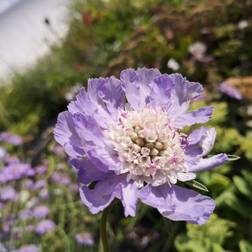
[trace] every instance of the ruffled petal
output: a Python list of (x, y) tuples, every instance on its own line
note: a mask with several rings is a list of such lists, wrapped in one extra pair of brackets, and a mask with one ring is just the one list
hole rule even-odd
[(179, 99), (179, 104), (181, 104), (189, 102), (195, 100), (201, 99), (203, 96), (203, 88), (201, 84), (195, 82), (191, 82), (189, 81), (180, 74), (176, 73), (175, 74), (171, 74), (170, 77), (173, 81), (175, 84), (174, 86), (176, 95)]
[(170, 118), (175, 118), (180, 115), (184, 115), (189, 106), (192, 100), (196, 100), (202, 97), (203, 93), (203, 87), (198, 83), (187, 81), (182, 75), (178, 74), (173, 74), (169, 75), (167, 74), (163, 74), (155, 77), (154, 81), (152, 81), (150, 97), (150, 103), (157, 106), (161, 107), (168, 112)]
[(191, 167), (198, 166), (202, 161), (202, 157), (206, 155), (206, 154), (210, 152), (214, 144), (216, 133), (215, 129), (211, 128), (209, 129), (203, 126), (191, 132), (187, 139), (187, 144), (185, 147), (186, 160), (187, 164), (188, 170), (191, 170)]
[(212, 149), (213, 148), (216, 136), (216, 130), (213, 128), (209, 128), (211, 129), (208, 129), (205, 135), (205, 136), (202, 141), (201, 144), (203, 151), (203, 155), (205, 155), (209, 153)]
[(210, 197), (199, 194), (195, 191), (180, 187), (176, 186), (163, 185), (158, 187), (153, 187), (146, 185), (139, 193), (139, 199), (144, 203), (155, 208), (165, 217), (175, 221), (186, 221), (191, 223), (200, 224), (204, 224), (212, 213), (215, 207), (215, 203)]
[(122, 87), (122, 82), (114, 77), (109, 77), (111, 78), (99, 78), (89, 79), (88, 82), (88, 93), (93, 100), (94, 100), (103, 107), (106, 107), (110, 113), (114, 112), (114, 110), (119, 108), (123, 106), (125, 96)]
[(84, 88), (82, 87), (79, 92), (77, 96), (76, 95), (76, 100), (72, 101), (68, 106), (68, 111), (72, 114), (78, 113), (82, 113), (92, 115), (94, 114), (95, 110), (93, 107), (91, 102)]
[(104, 128), (108, 128), (112, 121), (116, 116), (119, 108), (124, 106), (124, 92), (122, 88), (122, 84), (120, 80), (119, 80), (114, 77), (109, 78), (97, 78), (88, 80), (88, 84), (87, 93), (83, 87), (77, 96), (75, 101), (73, 101), (68, 105), (68, 109), (71, 114), (79, 113), (91, 116), (96, 120), (100, 127)]
[(206, 134), (208, 130), (209, 129), (203, 126), (200, 127), (194, 130), (189, 134), (187, 139), (188, 145), (194, 145), (198, 144), (202, 141)]
[(81, 143), (77, 133), (76, 132), (71, 114), (69, 112), (65, 111), (65, 112), (60, 113), (57, 119), (57, 122), (54, 131), (54, 135), (55, 139), (59, 144), (63, 146), (67, 154), (72, 157), (80, 157), (84, 155), (84, 151), (81, 147)]
[(189, 171), (191, 172), (195, 172), (206, 171), (215, 168), (224, 164), (229, 160), (227, 155), (223, 153), (212, 156), (213, 157), (208, 158), (204, 158), (200, 159), (200, 161), (196, 164), (189, 167)]
[(137, 196), (138, 192), (138, 187), (137, 189), (136, 183), (132, 182), (129, 182), (129, 184), (126, 180), (122, 183), (121, 188), (121, 200), (124, 207), (124, 213), (126, 217), (129, 216), (135, 216), (136, 212), (137, 200), (138, 200)]
[(117, 170), (121, 168), (121, 164), (117, 158), (114, 150), (110, 146), (106, 145), (106, 140), (103, 135), (103, 133), (101, 129), (97, 123), (95, 119), (90, 116), (85, 115), (78, 113), (73, 115), (75, 127), (77, 131), (81, 141), (82, 146), (85, 146), (85, 152), (87, 156), (93, 164), (103, 171), (112, 170)]
[(150, 69), (143, 68), (136, 70), (132, 69), (128, 69), (121, 72), (120, 76), (128, 103), (132, 108), (137, 110), (142, 108), (146, 106), (148, 99), (149, 96), (151, 92), (151, 87), (155, 78), (162, 74), (156, 69)]
[(136, 207), (137, 201), (137, 194), (138, 196), (137, 189), (135, 183), (126, 181), (126, 176), (111, 175), (107, 178), (101, 181), (97, 182), (94, 189), (90, 189), (86, 186), (82, 186), (80, 189), (81, 198), (83, 202), (89, 209), (91, 213), (95, 214), (103, 210), (110, 205), (111, 202), (116, 198), (121, 200), (125, 210), (125, 216), (135, 216)]
[(118, 188), (118, 181), (115, 175), (114, 177), (97, 182), (94, 189), (89, 189), (88, 186), (82, 186), (80, 189), (80, 196), (82, 201), (89, 209), (92, 214), (96, 214), (103, 210), (110, 205), (110, 204), (117, 195), (120, 195), (120, 188)]
[(187, 114), (186, 112), (188, 109), (190, 104), (193, 100), (197, 100), (203, 97), (203, 88), (201, 84), (189, 81), (180, 74), (170, 74), (169, 77), (172, 83), (170, 86), (172, 86), (169, 96), (169, 104), (168, 102), (165, 109), (169, 117), (171, 123), (173, 127), (181, 128), (186, 125), (191, 125), (195, 123), (201, 123), (201, 120), (205, 122), (206, 118), (202, 119), (205, 114), (202, 110), (189, 112)]
[(186, 126), (190, 126), (197, 123), (204, 123), (208, 121), (211, 117), (213, 109), (212, 107), (208, 106), (206, 107), (200, 108), (200, 109), (185, 113), (182, 114), (176, 117), (174, 121), (174, 125), (176, 128), (180, 128), (180, 129)]
[(171, 100), (170, 98), (172, 90), (173, 89), (175, 84), (169, 74), (162, 74), (154, 79), (152, 87), (152, 90), (150, 94), (150, 103), (155, 106), (161, 107), (161, 108), (165, 109), (170, 106)]
[(93, 117), (79, 113), (77, 113), (72, 116), (75, 128), (81, 140), (81, 144), (84, 144), (88, 146), (100, 146), (104, 145), (104, 138), (103, 133), (97, 122)]
[[(93, 117), (99, 124), (100, 127), (104, 128), (108, 128), (108, 125), (110, 125), (113, 116), (107, 108), (102, 102), (98, 103), (97, 99), (88, 93), (86, 92), (84, 88), (81, 88), (79, 93), (76, 98), (76, 100), (72, 101), (68, 106), (68, 111), (72, 114), (80, 113), (86, 115)], [(91, 81), (92, 83), (95, 81)]]
[(69, 162), (73, 168), (77, 171), (77, 175), (78, 181), (79, 183), (87, 185), (91, 183), (91, 182), (103, 180), (112, 174), (112, 172), (105, 172), (101, 170), (91, 163), (90, 160), (86, 159), (71, 159)]

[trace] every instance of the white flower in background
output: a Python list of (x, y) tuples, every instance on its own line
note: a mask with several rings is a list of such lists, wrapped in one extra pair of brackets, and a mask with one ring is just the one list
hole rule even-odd
[(207, 50), (207, 48), (205, 44), (199, 41), (195, 42), (189, 46), (189, 49), (188, 49), (191, 54), (198, 60), (202, 60), (204, 58), (206, 50)]
[(82, 85), (81, 83), (78, 83), (72, 87), (65, 95), (65, 99), (68, 101), (70, 101), (74, 99), (76, 95), (79, 91)]
[(0, 159), (1, 161), (5, 159), (7, 156), (8, 155), (6, 150), (4, 148), (0, 147)]
[(167, 67), (175, 71), (177, 71), (180, 67), (179, 63), (174, 59), (172, 57), (167, 63)]
[(241, 20), (237, 25), (237, 27), (241, 30), (246, 28), (250, 25), (249, 24), (247, 20)]

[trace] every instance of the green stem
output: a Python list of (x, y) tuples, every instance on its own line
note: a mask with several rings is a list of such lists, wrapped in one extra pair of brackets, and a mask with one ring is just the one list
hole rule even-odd
[(111, 207), (107, 207), (102, 213), (101, 221), (100, 226), (100, 237), (103, 249), (103, 252), (109, 252), (108, 240), (107, 233), (107, 217), (109, 212), (109, 208)]

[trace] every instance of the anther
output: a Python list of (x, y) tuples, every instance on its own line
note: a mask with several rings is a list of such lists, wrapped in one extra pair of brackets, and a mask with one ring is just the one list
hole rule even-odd
[(141, 138), (139, 138), (135, 140), (135, 143), (142, 147), (145, 145), (143, 144), (145, 144), (143, 139)]
[(163, 150), (164, 149), (164, 145), (160, 142), (156, 142), (155, 144), (155, 148), (158, 150)]
[(152, 155), (150, 156), (156, 156), (160, 153), (159, 152), (156, 148), (154, 148), (152, 149), (150, 154)]
[(154, 143), (147, 143), (145, 146), (150, 149), (153, 149), (154, 147)]
[(130, 135), (131, 140), (134, 141), (138, 139), (138, 136), (136, 132), (131, 132)]

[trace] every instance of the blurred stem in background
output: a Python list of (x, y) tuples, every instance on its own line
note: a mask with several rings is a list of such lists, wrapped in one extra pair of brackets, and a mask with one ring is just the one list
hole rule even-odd
[(101, 251), (105, 252), (109, 252), (108, 238), (107, 229), (107, 219), (111, 206), (107, 207), (102, 213), (100, 227), (100, 237), (102, 250)]

